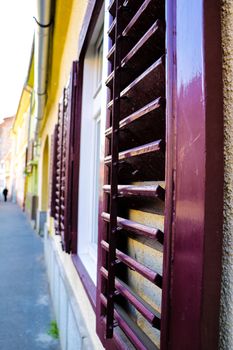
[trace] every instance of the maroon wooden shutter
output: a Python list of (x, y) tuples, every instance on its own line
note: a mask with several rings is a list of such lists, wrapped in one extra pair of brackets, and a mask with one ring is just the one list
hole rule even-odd
[(162, 340), (161, 349), (178, 350), (201, 350), (208, 349), (215, 350), (219, 349), (219, 318), (220, 288), (222, 273), (222, 259), (223, 183), (224, 164), (223, 157), (223, 119), (222, 81), (221, 2), (208, 0), (197, 1), (167, 0), (167, 91), (167, 131), (168, 135), (167, 144), (169, 180), (170, 184), (166, 183), (166, 200), (170, 195), (172, 205), (166, 207), (166, 220), (171, 216), (170, 227), (166, 227), (166, 239), (164, 271), (166, 278), (163, 288)]
[(159, 349), (160, 337), (161, 305), (162, 271), (163, 232), (165, 172), (165, 53), (165, 16), (164, 1), (142, 0), (125, 1), (121, 0), (113, 0), (110, 5), (109, 10), (112, 17), (112, 22), (108, 32), (111, 42), (108, 58), (111, 69), (106, 83), (110, 91), (108, 104), (104, 167), (105, 179), (103, 190), (104, 202), (100, 204), (102, 220), (100, 224), (98, 283), (97, 298), (97, 331), (105, 347), (110, 348), (117, 342), (116, 348), (125, 348), (148, 349)]
[(27, 169), (28, 159), (28, 155), (29, 151), (28, 147), (26, 147), (25, 154), (25, 172)]
[(55, 217), (56, 198), (57, 180), (56, 178), (57, 174), (57, 164), (58, 158), (57, 160), (58, 142), (58, 124), (56, 124), (54, 130), (53, 138), (52, 153), (52, 177), (51, 194), (50, 211), (50, 215), (53, 217)]
[(53, 180), (52, 187), (51, 210), (51, 214), (55, 219), (55, 232), (61, 236), (63, 249), (69, 253), (72, 249), (72, 253), (76, 251), (77, 219), (76, 206), (77, 208), (77, 186), (75, 184), (78, 168), (77, 159), (79, 159), (79, 139), (78, 135), (80, 127), (80, 121), (79, 114), (77, 114), (77, 98), (78, 90), (77, 85), (78, 63), (76, 60), (72, 65), (72, 69), (68, 86), (64, 90), (59, 106), (58, 115), (58, 123), (55, 127), (54, 136), (53, 161)]
[(65, 220), (66, 222), (65, 213), (65, 199), (66, 195), (65, 190), (66, 190), (67, 172), (66, 164), (67, 162), (67, 133), (68, 121), (69, 91), (69, 86), (66, 88), (64, 88), (63, 97), (63, 113), (62, 118), (63, 116), (62, 125), (62, 137), (61, 154), (60, 175), (61, 173), (60, 180), (60, 230), (62, 241), (62, 246), (64, 250), (65, 248), (65, 241), (66, 237), (65, 232)]
[(77, 61), (74, 61), (72, 65), (71, 78), (69, 86), (69, 103), (67, 124), (66, 147), (66, 162), (65, 195), (65, 208), (64, 247), (66, 252), (75, 251), (76, 248), (71, 249), (74, 242), (76, 233), (76, 213), (74, 213), (74, 203), (78, 199), (73, 197), (76, 192), (75, 187), (78, 187), (74, 180), (74, 175), (75, 149), (75, 141), (76, 137), (75, 131), (75, 127), (78, 119), (76, 111), (77, 97), (77, 85), (78, 63)]
[(62, 178), (62, 166), (63, 144), (63, 97), (60, 103), (59, 102), (58, 111), (58, 120), (57, 141), (57, 154), (56, 173), (56, 177), (55, 204), (55, 230), (56, 234), (61, 234), (61, 200), (62, 190), (61, 186)]
[(71, 220), (70, 225), (70, 244), (69, 248), (72, 253), (75, 254), (77, 253), (77, 236), (78, 214), (78, 202), (79, 176), (80, 154), (80, 145), (81, 123), (81, 109), (82, 87), (83, 72), (82, 71), (80, 62), (74, 61), (72, 67), (72, 99), (71, 108), (70, 137), (70, 186), (70, 201), (69, 212)]
[(49, 163), (49, 192), (48, 203), (48, 207), (50, 211), (50, 216), (51, 214), (52, 196), (53, 178), (53, 170), (54, 164), (53, 160), (54, 152), (54, 132), (50, 137), (50, 146)]
[(64, 250), (65, 244), (65, 198), (66, 194), (65, 194), (67, 171), (66, 165), (67, 149), (67, 136), (68, 114), (69, 88), (69, 87), (63, 89), (63, 96), (61, 102), (59, 106), (58, 121), (58, 136), (57, 159), (56, 180), (55, 216), (55, 226), (57, 234), (61, 234), (61, 242)]

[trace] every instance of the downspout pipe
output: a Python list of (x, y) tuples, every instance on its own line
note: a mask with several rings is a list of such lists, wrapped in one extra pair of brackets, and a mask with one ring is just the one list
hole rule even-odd
[(35, 105), (35, 120), (34, 135), (35, 141), (39, 141), (38, 140), (39, 133), (43, 118), (46, 101), (47, 93), (47, 78), (48, 68), (49, 50), (49, 46), (50, 32), (52, 24), (52, 0), (36, 0), (36, 16), (34, 17), (35, 23), (35, 43), (34, 52), (35, 56), (34, 79)]

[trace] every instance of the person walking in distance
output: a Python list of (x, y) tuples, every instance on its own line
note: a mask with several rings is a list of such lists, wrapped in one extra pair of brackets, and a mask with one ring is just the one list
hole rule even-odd
[(4, 188), (3, 193), (2, 191), (4, 198), (5, 203), (7, 200), (7, 196), (8, 192), (7, 188)]

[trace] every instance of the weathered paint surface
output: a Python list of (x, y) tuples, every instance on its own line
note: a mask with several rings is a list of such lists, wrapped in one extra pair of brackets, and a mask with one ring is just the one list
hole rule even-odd
[(225, 158), (224, 173), (224, 229), (223, 252), (222, 288), (221, 303), (220, 328), (220, 344), (219, 346), (221, 350), (229, 349), (233, 349), (233, 24), (233, 0), (224, 0), (222, 3), (222, 34), (223, 56), (223, 64), (224, 118), (224, 154)]

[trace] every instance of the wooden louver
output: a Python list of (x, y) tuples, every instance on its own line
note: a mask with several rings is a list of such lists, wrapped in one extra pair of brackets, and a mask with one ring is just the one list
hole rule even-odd
[(99, 313), (97, 317), (97, 331), (106, 348), (111, 348), (111, 338), (119, 348), (130, 348), (143, 349), (157, 349), (160, 345), (162, 270), (165, 169), (165, 66), (164, 62), (165, 48), (165, 6), (163, 0), (112, 0), (109, 9), (112, 20), (108, 33), (110, 40), (108, 59), (111, 67), (106, 83), (109, 89), (109, 96), (105, 137), (105, 184), (103, 189), (105, 201), (104, 211), (101, 215), (103, 228), (99, 245), (100, 268), (97, 300)]
[(55, 230), (56, 234), (60, 234), (62, 238), (62, 243), (64, 248), (64, 236), (65, 218), (64, 214), (65, 194), (65, 186), (66, 170), (65, 166), (66, 156), (66, 143), (67, 121), (67, 107), (68, 103), (67, 93), (67, 89), (64, 89), (63, 96), (59, 104), (58, 119), (58, 123), (57, 146), (57, 155), (56, 174), (55, 183), (56, 181), (55, 200), (55, 213), (54, 217), (55, 219)]
[(50, 197), (51, 200), (50, 205), (50, 215), (53, 217), (55, 217), (56, 207), (56, 187), (57, 183), (56, 179), (57, 173), (57, 161), (58, 135), (58, 124), (56, 124), (54, 130), (53, 137), (53, 141), (52, 148), (53, 146), (52, 155), (52, 168), (51, 166), (52, 174), (51, 192)]
[(74, 204), (76, 201), (78, 196), (77, 191), (77, 187), (79, 187), (75, 185), (75, 180), (77, 175), (78, 167), (77, 161), (79, 160), (79, 147), (76, 146), (77, 139), (79, 139), (78, 134), (80, 127), (80, 115), (81, 114), (77, 115), (78, 91), (77, 81), (78, 77), (78, 62), (74, 61), (72, 65), (69, 88), (68, 115), (67, 121), (66, 144), (66, 159), (64, 164), (66, 173), (65, 180), (65, 199), (64, 206), (65, 204), (64, 213), (65, 218), (64, 227), (64, 247), (66, 252), (76, 252), (77, 223), (77, 212), (76, 208)]
[(62, 245), (64, 249), (65, 243), (65, 192), (66, 170), (66, 158), (67, 126), (68, 94), (68, 90), (66, 87), (63, 92), (63, 96), (59, 104), (58, 117), (58, 123), (55, 129), (55, 137), (54, 147), (56, 148), (54, 151), (54, 177), (52, 198), (52, 203), (54, 203), (51, 207), (51, 212), (54, 216), (55, 222), (55, 230), (56, 234), (60, 234), (62, 239)]
[(73, 184), (74, 170), (74, 141), (75, 115), (77, 87), (77, 72), (78, 66), (76, 61), (73, 62), (71, 74), (68, 86), (64, 89), (62, 98), (59, 104), (58, 113), (58, 123), (55, 127), (54, 131), (53, 150), (52, 188), (51, 195), (51, 214), (55, 220), (55, 233), (61, 235), (62, 241), (62, 247), (66, 252), (70, 252), (71, 246), (72, 233), (74, 230), (75, 215), (73, 215), (73, 210), (72, 205), (74, 188)]

